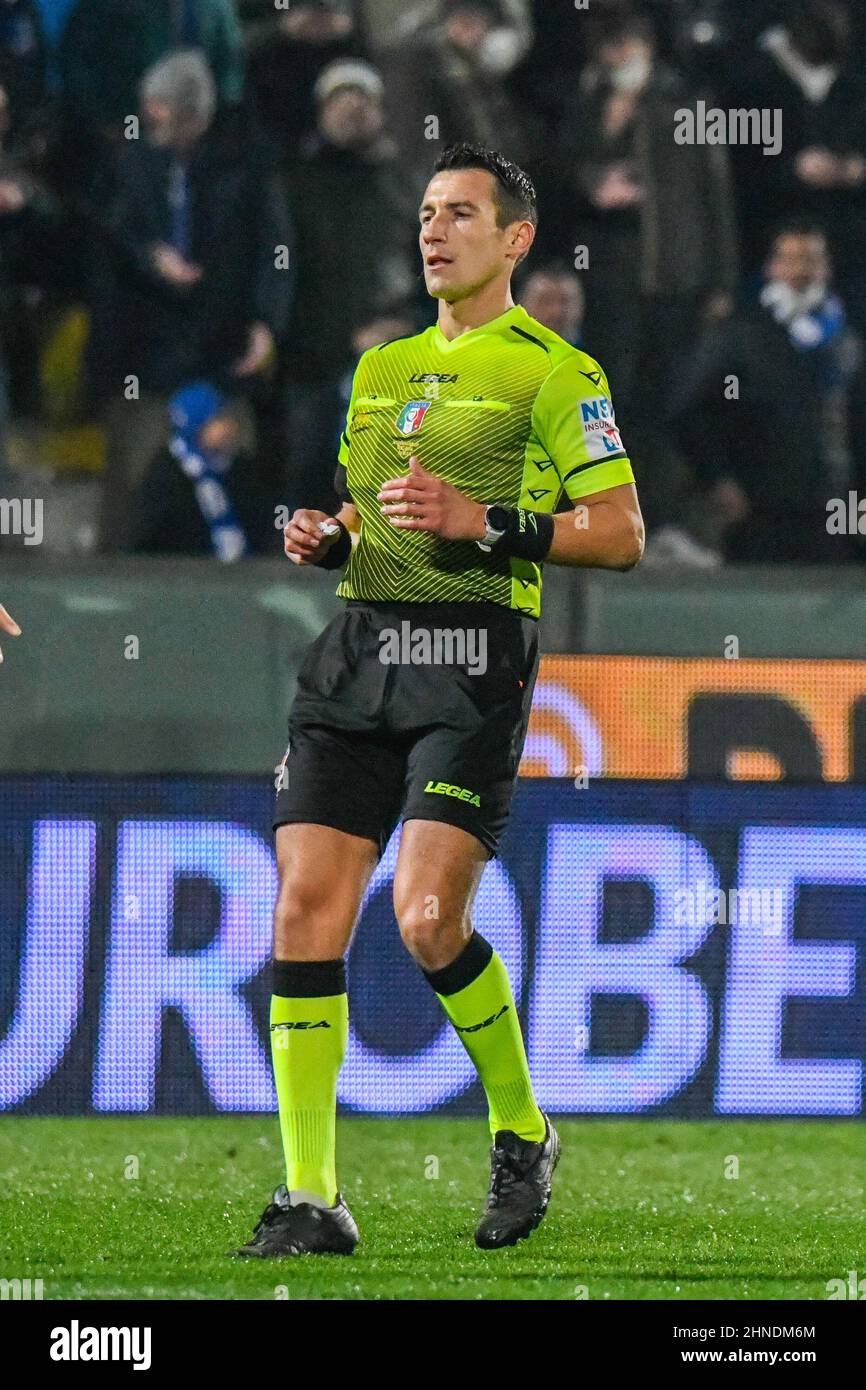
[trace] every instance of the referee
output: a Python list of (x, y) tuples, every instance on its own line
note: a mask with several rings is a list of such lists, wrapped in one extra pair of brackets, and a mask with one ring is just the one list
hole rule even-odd
[[(512, 991), (499, 954), (471, 926), (471, 908), (485, 864), (496, 853), (509, 811), (537, 675), (542, 563), (628, 570), (643, 554), (643, 526), (630, 463), (618, 433), (606, 378), (599, 364), (530, 317), (511, 297), (512, 272), (531, 250), (537, 227), (536, 194), (528, 175), (498, 153), (466, 143), (448, 148), (439, 160), (420, 209), (420, 244), (428, 293), (438, 302), (438, 323), (423, 333), (369, 350), (358, 364), (336, 476), (342, 505), (336, 517), (299, 509), (284, 531), (289, 561), (343, 572), (338, 592), (347, 605), (308, 651), (289, 720), (289, 746), (279, 780), (275, 826), (280, 887), (275, 913), (271, 1042), (287, 1175), (239, 1255), (259, 1257), (353, 1252), (359, 1229), (338, 1189), (335, 1164), (336, 1089), (349, 1033), (345, 959), (368, 881), (398, 821), (404, 824), (393, 886), (395, 913), (403, 939), (468, 1051), (487, 1095), (492, 1138), (490, 1188), (475, 1240), (484, 1249), (511, 1245), (531, 1232), (544, 1217), (560, 1146), (556, 1130), (535, 1101)], [(554, 515), (564, 493), (575, 507)]]

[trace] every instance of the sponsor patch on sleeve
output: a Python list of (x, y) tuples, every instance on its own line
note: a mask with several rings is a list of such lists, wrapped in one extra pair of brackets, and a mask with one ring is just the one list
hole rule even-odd
[(609, 397), (602, 396), (587, 400), (580, 400), (577, 406), (590, 459), (601, 461), (612, 455), (624, 452), (624, 447), (616, 424), (612, 402)]

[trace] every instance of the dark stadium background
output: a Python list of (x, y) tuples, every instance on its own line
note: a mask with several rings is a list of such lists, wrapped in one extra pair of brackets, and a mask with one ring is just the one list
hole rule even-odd
[[(814, 1069), (789, 1103), (770, 1090), (743, 1102), (738, 1113), (861, 1114), (864, 1052), (862, 702), (866, 695), (862, 538), (856, 509), (865, 474), (866, 19), (862, 5), (823, 0), (590, 0), (463, 0), (326, 0), (283, 8), (262, 0), (13, 0), (0, 6), (0, 598), (24, 628), (0, 671), (0, 1079), (9, 1106), (32, 1114), (91, 1113), (106, 1003), (118, 825), (143, 819), (203, 831), (244, 825), (269, 861), (268, 804), (299, 656), (336, 608), (330, 578), (297, 574), (281, 557), (276, 508), (334, 504), (331, 475), (353, 367), (363, 348), (431, 322), (415, 248), (418, 198), (435, 155), (452, 139), (491, 139), (531, 171), (542, 199), (539, 241), (518, 288), (529, 309), (603, 362), (639, 483), (649, 531), (646, 559), (634, 575), (548, 574), (542, 636), (549, 658), (503, 870), (516, 889), (526, 1025), (551, 1029), (532, 1001), (548, 838), (556, 825), (581, 825), (590, 849), (608, 820), (629, 836), (646, 821), (705, 844), (725, 887), (737, 883), (748, 829), (768, 821), (827, 848), (826, 863), (808, 868), (781, 927), (787, 967), (814, 958), (814, 976), (782, 989), (774, 1040), (778, 1064)], [(720, 1048), (735, 985), (739, 1024), (768, 1007), (757, 966), (737, 985), (734, 928), (721, 923), (708, 933), (693, 968), (707, 990), (706, 1048), (690, 1072), (660, 1099), (668, 1058), (646, 1089), (568, 1092), (569, 1054), (549, 1085), (566, 1110), (720, 1114)], [(93, 826), (94, 895), (73, 1012), (64, 1026), (54, 956), (34, 961), (24, 948), (38, 927), (37, 837), (62, 822)], [(434, 1021), (415, 1000), (383, 891), (361, 924), (352, 973), (358, 1028), (384, 1057), (413, 1059), (433, 1038)], [(208, 1089), (188, 1018), (165, 1005), (150, 1105), (169, 1114), (229, 1109)], [(637, 1057), (653, 1031), (640, 985), (625, 968), (619, 987), (595, 993), (582, 1067)], [(697, 105), (782, 113), (782, 149), (770, 156), (753, 144), (680, 147), (672, 138), (674, 115)], [(206, 952), (226, 926), (217, 875), (206, 859), (173, 887), (171, 953)], [(205, 123), (187, 173), (167, 179), (141, 115), (140, 85), (163, 102), (184, 94)], [(595, 927), (612, 948), (662, 928), (660, 900), (638, 870), (612, 875)], [(169, 410), (178, 393), (198, 423), (211, 426), (210, 462), (223, 487), (221, 524), (208, 523), (180, 458), (202, 439), (172, 430)], [(27, 971), (60, 1035), (46, 1077), (22, 1087)], [(590, 889), (576, 848), (570, 913), (555, 921), (562, 994), (584, 988), (572, 931)], [(813, 266), (799, 299), (778, 278), (779, 236)], [(166, 238), (176, 256), (204, 267), (190, 291), (153, 259), (154, 241)], [(261, 1036), (266, 998), (258, 961), (239, 995)], [(575, 666), (578, 656), (620, 658), (615, 687)], [(447, 1100), (451, 1113), (480, 1113), (478, 1087)], [(76, 948), (61, 915), (47, 923), (61, 955)], [(83, 869), (75, 856), (52, 865), (55, 883)], [(698, 660), (682, 714), (683, 660)], [(845, 526), (827, 526), (833, 499), (845, 504)], [(626, 183), (626, 205), (611, 206), (609, 188)], [(253, 889), (266, 898), (270, 871), (260, 867)], [(738, 376), (739, 397), (723, 394), (728, 373)], [(377, 1110), (372, 1081), (359, 1108)]]

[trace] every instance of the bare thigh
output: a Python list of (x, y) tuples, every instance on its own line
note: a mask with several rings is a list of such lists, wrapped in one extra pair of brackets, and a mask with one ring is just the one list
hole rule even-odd
[(348, 951), (364, 893), (377, 862), (377, 847), (374, 842), (329, 827), (310, 824), (288, 824), (278, 827), (276, 838), (279, 890), (274, 919), (274, 957), (279, 960), (306, 961), (339, 959)]

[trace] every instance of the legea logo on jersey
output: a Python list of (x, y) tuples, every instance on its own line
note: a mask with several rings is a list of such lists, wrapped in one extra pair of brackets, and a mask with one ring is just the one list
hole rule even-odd
[(401, 411), (396, 423), (397, 429), (404, 435), (410, 435), (418, 432), (421, 428), (427, 413), (431, 406), (432, 400), (408, 402)]

